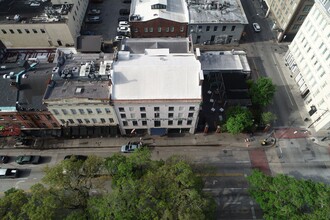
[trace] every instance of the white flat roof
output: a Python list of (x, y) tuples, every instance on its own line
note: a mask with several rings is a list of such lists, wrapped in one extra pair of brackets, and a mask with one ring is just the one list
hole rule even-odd
[[(139, 15), (141, 18), (140, 22), (141, 21), (147, 21), (152, 20), (157, 18), (161, 18), (182, 23), (188, 23), (189, 21), (189, 15), (187, 5), (185, 1), (186, 0), (161, 0), (163, 1), (157, 0), (133, 0), (132, 2), (131, 11), (131, 15)], [(166, 5), (166, 9), (152, 9), (151, 6), (157, 4), (161, 4)]]
[(114, 73), (113, 76), (113, 85), (112, 100), (142, 100), (187, 99), (201, 99), (201, 87), (199, 84), (199, 74), (202, 72), (200, 63), (193, 54), (182, 54), (156, 55), (157, 49), (151, 55), (139, 54), (131, 54), (129, 60), (119, 60), (113, 64)]

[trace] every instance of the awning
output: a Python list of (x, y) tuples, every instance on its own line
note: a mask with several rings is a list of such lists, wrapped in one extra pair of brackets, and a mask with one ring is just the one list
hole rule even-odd
[(167, 129), (165, 128), (151, 128), (150, 130), (150, 134), (153, 135), (163, 136), (164, 135), (167, 133)]

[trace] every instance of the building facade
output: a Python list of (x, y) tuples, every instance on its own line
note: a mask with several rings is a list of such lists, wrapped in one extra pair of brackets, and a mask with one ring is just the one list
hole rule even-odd
[(277, 38), (278, 42), (283, 40), (288, 41), (292, 41), (292, 40), (298, 31), (312, 7), (314, 3), (314, 0), (290, 0), (286, 1), (280, 0), (265, 0), (266, 4), (267, 4), (268, 8), (266, 15), (267, 17), (270, 13), (272, 18), (274, 22), (273, 28), (278, 31)]
[[(158, 39), (160, 42), (151, 44), (151, 49), (145, 48), (142, 53), (131, 53), (132, 49), (119, 51), (117, 60), (113, 65), (113, 87), (112, 98), (119, 121), (119, 127), (122, 134), (129, 134), (133, 133), (159, 135), (175, 132), (175, 133), (184, 132), (194, 133), (197, 125), (199, 109), (201, 102), (201, 83), (203, 76), (200, 63), (196, 58), (192, 51), (186, 52), (170, 53), (181, 47), (183, 51), (187, 51), (189, 46), (188, 39), (184, 41), (180, 40), (181, 44), (174, 44), (177, 47), (172, 49), (166, 48), (152, 48), (156, 45), (166, 45), (166, 40), (171, 44), (174, 39)], [(126, 42), (130, 41), (135, 39), (127, 39)], [(136, 42), (141, 45), (141, 40)], [(131, 43), (130, 48), (135, 48)]]
[(330, 70), (330, 0), (316, 0), (314, 5), (305, 20), (291, 44), (289, 45), (289, 49), (285, 57), (285, 60), (292, 73), (292, 76), (298, 84), (305, 106), (309, 113), (306, 117), (311, 119), (311, 124), (309, 127), (313, 128), (317, 131), (330, 131)]
[[(80, 30), (88, 4), (89, 0), (79, 0), (75, 1), (71, 0), (65, 1), (51, 0), (53, 1), (38, 2), (37, 6), (31, 6), (34, 2), (30, 4), (25, 4), (24, 1), (16, 1), (13, 5), (10, 0), (5, 0), (0, 3), (0, 29), (0, 39), (7, 48), (13, 48), (17, 49), (28, 48), (51, 48), (63, 46), (75, 46)], [(7, 9), (7, 7), (11, 7), (10, 14)]]
[(186, 2), (183, 0), (165, 0), (149, 1), (133, 0), (131, 4), (130, 18), (131, 32), (131, 36), (134, 38), (145, 38), (168, 37), (187, 37), (188, 11)]
[(189, 6), (189, 20), (188, 35), (190, 35), (194, 44), (237, 44), (240, 40), (245, 27), (248, 23), (248, 21), (243, 8), (239, 0), (229, 1), (222, 1), (209, 3), (209, 1), (199, 1), (193, 2), (192, 0)]

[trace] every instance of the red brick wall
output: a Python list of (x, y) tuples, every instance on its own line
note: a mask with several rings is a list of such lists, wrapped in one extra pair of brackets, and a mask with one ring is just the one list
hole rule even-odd
[[(165, 37), (187, 37), (187, 27), (188, 29), (187, 23), (180, 23), (168, 20), (158, 18), (153, 20), (147, 21), (134, 21), (130, 22), (131, 28), (131, 34), (133, 38), (146, 38)], [(161, 32), (158, 32), (158, 27), (162, 28)], [(153, 28), (153, 32), (149, 32), (149, 31), (151, 27)], [(174, 31), (172, 33), (171, 31), (171, 27), (174, 27)], [(148, 32), (145, 32), (145, 28), (148, 28)], [(180, 31), (182, 26), (183, 26), (183, 32)], [(168, 27), (169, 31), (167, 32), (166, 30)]]

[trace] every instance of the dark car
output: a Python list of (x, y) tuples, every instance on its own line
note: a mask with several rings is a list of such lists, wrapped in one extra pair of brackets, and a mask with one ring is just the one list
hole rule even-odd
[(17, 157), (16, 156), (15, 162), (21, 165), (24, 164), (39, 164), (41, 157), (42, 156), (32, 155), (22, 155)]
[(101, 14), (101, 10), (99, 9), (94, 9), (96, 8), (88, 10), (88, 15), (100, 15)]
[(118, 22), (123, 21), (128, 21), (129, 20), (128, 17), (119, 17), (118, 20)]
[(120, 15), (129, 15), (130, 14), (130, 10), (128, 9), (120, 9), (119, 12)]
[(17, 178), (19, 173), (19, 170), (17, 169), (9, 169), (4, 168), (0, 169), (0, 177), (1, 179), (8, 178)]
[(4, 164), (9, 162), (9, 156), (1, 155), (0, 156), (0, 163), (3, 163)]
[(88, 157), (84, 155), (66, 155), (64, 158), (64, 160), (70, 160), (68, 159), (74, 158), (74, 160), (80, 160), (84, 161), (87, 160)]
[(102, 18), (99, 16), (88, 16), (85, 21), (87, 23), (101, 23), (102, 22)]

